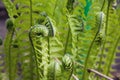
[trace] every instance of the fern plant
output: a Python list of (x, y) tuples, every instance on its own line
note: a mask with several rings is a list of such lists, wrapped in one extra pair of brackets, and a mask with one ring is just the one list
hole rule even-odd
[(8, 12), (9, 18), (6, 22), (6, 26), (8, 30), (6, 38), (4, 42), (4, 50), (6, 55), (5, 64), (6, 68), (6, 72), (5, 76), (6, 76), (8, 80), (19, 80), (17, 79), (24, 80), (100, 80), (104, 78), (108, 79), (113, 80), (113, 79), (109, 77), (114, 77), (109, 72), (114, 69), (111, 68), (112, 63), (116, 57), (116, 50), (119, 45), (120, 38), (119, 35), (119, 31), (120, 25), (118, 21), (120, 17), (119, 12), (119, 6), (115, 10), (112, 5), (116, 0), (17, 0), (13, 1), (9, 0), (2, 0)]

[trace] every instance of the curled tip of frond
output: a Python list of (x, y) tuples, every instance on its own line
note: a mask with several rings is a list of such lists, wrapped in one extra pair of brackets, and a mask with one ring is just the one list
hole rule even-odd
[(55, 28), (55, 24), (54, 20), (47, 16), (46, 19), (45, 24), (49, 31), (49, 34), (47, 34), (51, 37), (55, 36), (55, 32), (56, 32)]
[(61, 63), (58, 61), (54, 59), (49, 65), (48, 68), (48, 75), (47, 73), (48, 80), (55, 80), (57, 78), (58, 79), (61, 75), (62, 72), (61, 67)]
[(12, 19), (8, 18), (10, 19), (7, 19), (6, 23), (6, 27), (8, 30), (9, 32), (12, 28), (13, 29), (14, 24)]
[(100, 19), (105, 17), (105, 16), (104, 12), (100, 11), (102, 12), (98, 12), (96, 15), (97, 19)]
[(73, 68), (73, 61), (69, 54), (65, 54), (63, 58), (62, 57), (62, 62), (65, 69), (69, 69), (72, 70)]
[(48, 30), (46, 26), (42, 25), (36, 25), (32, 27), (30, 31), (31, 35), (30, 33), (31, 37), (33, 34), (34, 37), (38, 37), (43, 36), (41, 37), (48, 36)]

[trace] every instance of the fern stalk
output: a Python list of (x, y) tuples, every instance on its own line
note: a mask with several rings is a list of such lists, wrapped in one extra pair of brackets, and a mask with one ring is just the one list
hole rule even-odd
[(36, 57), (37, 59), (37, 55), (35, 53), (35, 48), (32, 40), (31, 33), (31, 29), (29, 32), (29, 38), (31, 45), (32, 49), (32, 53), (33, 52), (32, 54), (31, 52), (31, 59), (32, 61), (32, 57), (33, 53), (34, 53), (35, 59), (35, 61), (36, 65), (35, 63), (36, 67), (37, 80), (39, 80), (39, 76), (38, 67), (38, 63)]
[[(107, 10), (106, 19), (105, 31), (105, 35), (107, 35), (108, 24), (109, 12), (111, 1), (112, 0), (107, 0), (109, 1), (108, 4)], [(103, 43), (101, 54), (102, 56), (104, 53), (105, 45), (106, 41), (106, 37), (105, 36), (105, 41)], [(100, 63), (98, 67), (98, 70), (100, 70), (102, 64), (101, 64), (103, 57), (100, 57)]]
[(9, 80), (13, 80), (12, 74), (13, 76), (12, 71), (12, 66), (11, 62), (12, 62), (11, 50), (12, 40), (14, 33), (14, 29), (10, 30), (12, 31), (9, 31), (6, 37), (5, 43), (4, 44), (7, 58), (8, 58), (6, 62), (8, 62), (8, 70), (9, 76)]
[(99, 30), (98, 30), (95, 35), (93, 41), (92, 41), (88, 51), (87, 56), (85, 60), (85, 67), (84, 68), (82, 80), (84, 80), (86, 75), (87, 66), (90, 55), (91, 50), (96, 38), (97, 38), (97, 36), (99, 32)]
[[(33, 54), (31, 50), (30, 57), (30, 65), (31, 71), (30, 69), (31, 73), (31, 80), (33, 80)], [(32, 0), (30, 0), (30, 28), (32, 25)]]
[[(69, 25), (70, 23), (68, 23), (68, 33), (67, 33), (66, 43), (65, 44), (64, 54), (66, 54), (67, 48), (68, 47), (69, 37), (70, 37), (70, 25)], [(67, 19), (68, 20), (68, 19)], [(69, 21), (68, 21), (69, 22)]]
[(101, 8), (101, 10), (102, 12), (105, 4), (105, 0), (104, 0)]
[[(11, 32), (10, 40), (9, 43), (11, 43), (7, 46), (9, 46), (8, 52), (10, 53), (8, 53), (9, 65), (9, 80), (12, 80), (12, 72), (11, 67), (12, 69), (11, 61), (12, 63), (11, 51), (11, 46), (12, 40), (14, 33), (14, 28)], [(6, 50), (7, 50), (7, 49), (6, 48)]]
[[(83, 75), (82, 79), (85, 79), (86, 72), (87, 66), (89, 59), (92, 48), (92, 46), (93, 46), (96, 39), (98, 35), (99, 33), (100, 35), (100, 28), (101, 30), (102, 26), (105, 26), (101, 24), (103, 24), (103, 21), (104, 17), (103, 19), (104, 15), (101, 11), (98, 15), (97, 20), (98, 18), (97, 22), (98, 20), (97, 26), (98, 24), (98, 29), (93, 39), (89, 48), (85, 62), (84, 72)], [(100, 19), (99, 20), (99, 18), (100, 18)]]

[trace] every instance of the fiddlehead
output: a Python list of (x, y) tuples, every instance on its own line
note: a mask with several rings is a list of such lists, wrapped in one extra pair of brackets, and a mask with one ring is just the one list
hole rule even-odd
[(69, 54), (65, 54), (63, 58), (62, 59), (63, 71), (63, 75), (65, 79), (66, 80), (70, 80), (73, 73), (74, 64), (72, 59)]
[(47, 15), (46, 19), (45, 24), (47, 27), (49, 31), (49, 36), (53, 37), (54, 35), (55, 37), (55, 27), (53, 23), (53, 20), (49, 17)]
[(47, 76), (48, 80), (62, 80), (62, 77), (61, 79), (62, 76), (61, 77), (62, 72), (61, 66), (62, 66), (61, 62), (59, 60), (55, 59), (53, 59), (49, 65), (48, 68), (48, 75)]
[[(103, 12), (100, 12), (96, 15), (96, 19), (97, 20), (96, 23), (97, 25), (96, 26), (98, 27), (98, 29), (94, 37), (93, 41), (92, 41), (88, 51), (88, 53), (85, 61), (84, 74), (83, 74), (83, 79), (85, 79), (85, 75), (86, 75), (86, 70), (88, 66), (89, 58), (90, 58), (91, 51), (94, 43), (95, 42), (97, 41), (98, 43), (100, 43), (100, 45), (103, 43), (101, 42), (105, 38), (105, 25), (104, 25), (104, 21), (106, 20), (104, 18), (105, 18), (105, 16)], [(99, 42), (98, 41), (99, 41)], [(97, 53), (97, 52), (96, 52)], [(101, 54), (102, 55), (102, 54)], [(96, 56), (96, 55), (95, 56)]]
[(49, 55), (48, 54), (48, 50), (46, 46), (48, 46), (47, 42), (47, 38), (46, 38), (48, 35), (48, 28), (47, 30), (46, 26), (42, 25), (36, 25), (32, 27), (29, 33), (29, 37), (32, 45), (35, 57), (37, 71), (38, 75), (37, 73), (38, 79), (39, 80), (45, 80), (46, 79), (47, 71), (48, 61), (49, 63), (48, 59)]
[(6, 58), (6, 62), (7, 62), (9, 63), (5, 66), (10, 66), (8, 68), (9, 76), (9, 80), (13, 80), (13, 77), (11, 77), (15, 74), (11, 72), (13, 72), (12, 69), (12, 63), (13, 65), (12, 61), (11, 48), (12, 43), (11, 45), (12, 41), (12, 40), (14, 33), (14, 24), (12, 19), (8, 19), (6, 22), (6, 26), (8, 30), (8, 31), (5, 42), (4, 41), (4, 46), (7, 60)]

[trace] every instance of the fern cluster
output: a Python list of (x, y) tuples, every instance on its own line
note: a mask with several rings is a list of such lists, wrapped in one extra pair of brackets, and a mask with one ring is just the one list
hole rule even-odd
[[(8, 30), (4, 43), (5, 59), (6, 74), (5, 75), (7, 79), (12, 80), (19, 80), (17, 79), (24, 80), (99, 80), (104, 79), (93, 73), (89, 73), (90, 68), (94, 69), (108, 76), (113, 77), (109, 72), (115, 70), (111, 68), (111, 67), (114, 62), (116, 52), (120, 51), (116, 49), (119, 45), (120, 41), (119, 31), (120, 27), (119, 19), (120, 21), (120, 9), (119, 4), (116, 9), (112, 6), (115, 2), (116, 4), (116, 0), (16, 0), (12, 2), (11, 0), (2, 0), (8, 12), (9, 18), (6, 22), (6, 26)], [(1, 80), (4, 79), (0, 75)]]

